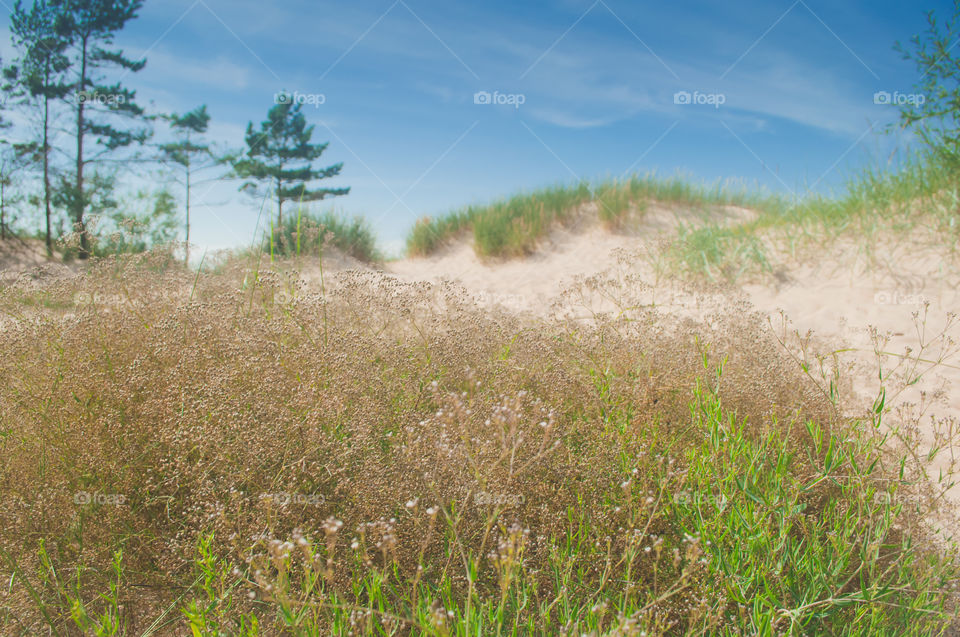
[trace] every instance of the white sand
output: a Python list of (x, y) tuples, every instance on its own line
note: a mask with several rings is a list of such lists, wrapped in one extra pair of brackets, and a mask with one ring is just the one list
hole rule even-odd
[[(811, 330), (819, 352), (847, 350), (837, 355), (846, 375), (853, 378), (857, 405), (870, 406), (879, 389), (877, 356), (870, 336), (871, 328), (891, 338), (883, 350), (900, 356), (910, 347), (912, 358), (939, 359), (949, 338), (960, 344), (960, 325), (954, 324), (943, 334), (949, 313), (960, 311), (960, 274), (947, 268), (937, 250), (902, 237), (875, 248), (871, 260), (853, 245), (836, 244), (822, 251), (816, 263), (792, 262), (770, 282), (742, 285), (739, 292), (756, 310), (771, 317), (775, 327), (782, 325), (781, 309), (790, 321), (789, 329), (803, 335)], [(384, 269), (404, 281), (458, 281), (481, 302), (541, 314), (551, 314), (562, 292), (579, 278), (611, 272), (620, 277), (629, 271), (651, 286), (643, 296), (669, 312), (706, 318), (710, 312), (731, 304), (731, 298), (718, 298), (711, 304), (683, 292), (657, 271), (657, 242), (673, 232), (669, 214), (654, 214), (644, 226), (628, 235), (613, 234), (591, 223), (579, 228), (555, 231), (534, 254), (525, 259), (486, 261), (479, 259), (466, 239), (434, 256), (391, 262)], [(960, 418), (960, 355), (950, 346), (940, 364), (922, 375), (919, 382), (896, 394), (897, 380), (889, 379), (886, 407), (909, 407), (909, 403), (924, 404), (922, 438), (932, 446), (936, 429), (931, 419)], [(930, 364), (888, 355), (881, 360), (885, 372), (901, 362), (901, 370), (915, 365), (918, 372), (930, 369)], [(932, 479), (949, 465), (950, 456), (960, 449), (946, 449), (930, 461)], [(594, 309), (613, 310), (612, 300), (595, 294), (584, 301)], [(948, 497), (960, 503), (960, 486), (953, 488)], [(623, 260), (623, 250), (633, 253), (628, 263)]]

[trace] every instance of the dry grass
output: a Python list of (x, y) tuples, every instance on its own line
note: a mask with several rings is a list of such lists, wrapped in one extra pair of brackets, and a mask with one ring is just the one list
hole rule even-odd
[(759, 323), (737, 308), (711, 326), (665, 321), (652, 310), (635, 310), (629, 319), (539, 322), (477, 308), (457, 288), (402, 283), (376, 273), (345, 273), (322, 293), (305, 287), (294, 272), (253, 271), (235, 263), (213, 274), (192, 275), (146, 256), (102, 261), (77, 280), (23, 280), (0, 291), (2, 353), (0, 360), (0, 576), (0, 631), (4, 634), (323, 634), (784, 634), (794, 632), (932, 634), (950, 624), (958, 569), (954, 553), (935, 551), (919, 510), (900, 506), (896, 497), (923, 497), (911, 464), (898, 476), (868, 422), (849, 420)]

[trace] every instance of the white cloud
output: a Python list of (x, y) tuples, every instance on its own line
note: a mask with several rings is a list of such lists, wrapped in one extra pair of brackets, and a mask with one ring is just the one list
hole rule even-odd
[[(248, 89), (256, 83), (252, 67), (257, 61), (251, 58), (250, 63), (233, 61), (222, 54), (211, 58), (184, 55), (172, 52), (164, 47), (157, 47), (147, 54), (147, 65), (138, 75), (139, 81), (154, 84), (165, 84), (175, 88), (181, 94), (193, 88), (202, 88), (208, 96), (210, 88), (236, 92)], [(142, 51), (135, 53), (131, 50), (131, 54), (140, 55)]]
[(581, 117), (575, 114), (556, 109), (544, 108), (533, 108), (528, 110), (535, 118), (558, 127), (577, 129), (582, 129), (602, 127), (613, 124), (623, 118), (619, 117)]

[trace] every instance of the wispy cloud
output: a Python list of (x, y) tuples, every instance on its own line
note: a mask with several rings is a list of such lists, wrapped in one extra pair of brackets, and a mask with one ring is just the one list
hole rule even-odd
[[(203, 89), (208, 95), (212, 89), (223, 91), (241, 91), (250, 89), (259, 73), (253, 65), (242, 59), (231, 59), (222, 54), (198, 60), (197, 56), (175, 52), (166, 47), (158, 47), (150, 52), (148, 58), (149, 73), (142, 72), (145, 81), (158, 84), (176, 84), (183, 90)], [(129, 51), (135, 56), (137, 51)]]

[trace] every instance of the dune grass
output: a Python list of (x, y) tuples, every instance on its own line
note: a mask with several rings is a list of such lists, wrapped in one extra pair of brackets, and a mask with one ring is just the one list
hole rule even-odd
[(568, 186), (560, 185), (511, 198), (485, 206), (473, 206), (436, 218), (423, 218), (417, 222), (407, 239), (407, 252), (412, 256), (427, 256), (467, 231), (471, 233), (476, 251), (480, 256), (503, 257), (523, 256), (533, 251), (541, 238), (556, 224), (565, 224), (579, 217), (585, 204), (594, 203), (601, 222), (612, 229), (622, 228), (632, 217), (640, 217), (651, 202), (689, 207), (701, 211), (724, 206), (737, 206), (778, 210), (784, 205), (779, 199), (758, 190), (753, 191), (734, 182), (716, 182), (712, 184), (699, 184), (682, 176), (664, 178), (651, 174), (604, 180), (592, 186), (585, 181)]
[(407, 239), (407, 250), (409, 254), (423, 256), (433, 253), (450, 240), (467, 230), (472, 231), (477, 253), (484, 256), (520, 256), (530, 251), (537, 240), (555, 223), (563, 223), (576, 214), (578, 207), (591, 200), (590, 190), (586, 182), (570, 186), (556, 186), (542, 189), (529, 194), (523, 194), (486, 206), (471, 206), (437, 219), (423, 218), (417, 222)]
[[(679, 233), (665, 256), (674, 273), (689, 277), (733, 281), (747, 274), (770, 274), (775, 268), (776, 252), (794, 254), (800, 247), (815, 245), (841, 232), (864, 244), (864, 251), (879, 231), (907, 232), (919, 228), (936, 233), (954, 253), (960, 244), (960, 219), (955, 212), (960, 199), (954, 172), (930, 155), (914, 154), (894, 168), (867, 167), (849, 177), (837, 194), (808, 193), (796, 198), (768, 193), (736, 182), (698, 184), (681, 176), (667, 179), (651, 175), (601, 181), (592, 187), (584, 183), (569, 187), (560, 186), (485, 206), (473, 207), (434, 219), (420, 219), (407, 239), (408, 255), (421, 256), (430, 254), (468, 232), (479, 256), (516, 257), (531, 253), (545, 234), (556, 224), (565, 224), (581, 215), (583, 204), (594, 204), (599, 221), (614, 232), (641, 218), (652, 203), (680, 208), (689, 219), (679, 219)], [(752, 210), (753, 219), (732, 223), (696, 213), (714, 211), (728, 205)]]
[(876, 237), (882, 233), (920, 233), (926, 238), (941, 245), (945, 254), (955, 253), (960, 245), (960, 216), (957, 211), (960, 194), (956, 184), (956, 173), (931, 155), (916, 154), (907, 157), (899, 166), (891, 168), (866, 167), (848, 177), (840, 191), (833, 195), (811, 194), (780, 206), (760, 206), (753, 220), (730, 226), (710, 222), (683, 228), (669, 255), (674, 271), (695, 277), (733, 281), (748, 273), (764, 275), (773, 271), (777, 254), (792, 258), (805, 248), (822, 251), (842, 236), (859, 245), (863, 252), (869, 253)]
[[(157, 272), (133, 258), (95, 264), (79, 279), (19, 283), (0, 291), (4, 355), (0, 360), (0, 486), (0, 634), (387, 635), (567, 634), (572, 635), (939, 634), (956, 619), (956, 552), (937, 549), (922, 520), (938, 501), (925, 494), (913, 453), (896, 453), (882, 442), (882, 406), (851, 420), (818, 384), (748, 317), (733, 313), (706, 326), (682, 326), (642, 311), (630, 322), (535, 321), (479, 308), (452, 288), (400, 283), (373, 273), (348, 273), (323, 296), (280, 271)], [(23, 301), (40, 292), (50, 299), (123, 298), (123, 304), (81, 304), (68, 312)]]

